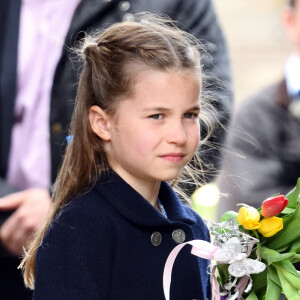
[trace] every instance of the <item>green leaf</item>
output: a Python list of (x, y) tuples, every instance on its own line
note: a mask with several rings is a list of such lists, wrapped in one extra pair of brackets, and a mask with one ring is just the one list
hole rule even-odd
[(287, 207), (290, 208), (296, 208), (297, 204), (298, 196), (299, 198), (300, 188), (300, 176), (297, 181), (297, 183), (294, 189), (289, 192), (285, 197), (289, 200)]
[(280, 253), (281, 253), (286, 250), (288, 249), (289, 245), (286, 245), (280, 248), (277, 248), (276, 251)]
[(227, 221), (232, 218), (236, 224), (239, 224), (237, 218), (238, 213), (234, 211), (229, 211), (225, 212), (221, 218), (220, 222), (224, 222)]
[(298, 205), (296, 209), (294, 214), (284, 219), (284, 222), (283, 229), (280, 231), (275, 235), (273, 237), (266, 241), (266, 246), (269, 248), (277, 250), (286, 246), (289, 246), (291, 242), (292, 242), (300, 238), (300, 206)]
[(283, 214), (291, 214), (295, 212), (295, 208), (293, 208), (285, 207), (285, 209), (280, 213)]
[(300, 254), (296, 254), (291, 261), (293, 265), (294, 264), (295, 264), (299, 262), (300, 260)]
[(261, 257), (268, 262), (268, 265), (270, 265), (275, 262), (281, 261), (287, 259), (291, 259), (295, 256), (295, 252), (283, 253), (282, 254), (272, 249), (262, 246), (261, 249)]
[(300, 238), (296, 240), (290, 245), (289, 249), (289, 253), (290, 252), (300, 253)]
[(275, 193), (277, 194), (274, 194), (270, 197), (274, 197), (280, 195), (280, 193)]
[(248, 296), (246, 299), (247, 300), (258, 300), (258, 299), (254, 291), (252, 291)]
[(288, 271), (284, 270), (283, 273), (286, 279), (298, 290), (300, 290), (300, 277), (299, 275), (297, 276), (292, 273)]
[[(278, 277), (276, 269), (274, 267), (274, 270), (270, 270), (269, 268), (267, 275), (267, 288), (265, 300), (272, 300), (279, 299), (280, 297), (281, 292), (282, 288), (281, 289), (280, 281)], [(276, 280), (273, 280), (274, 279)]]
[[(252, 274), (251, 277), (253, 280), (253, 285), (252, 290), (256, 292), (257, 295), (259, 291), (264, 290), (266, 289), (267, 279), (267, 270), (266, 268), (263, 272), (256, 274)], [(262, 293), (265, 294), (265, 291)]]
[[(285, 277), (288, 282), (298, 290), (300, 290), (300, 275), (292, 263), (288, 260), (284, 260), (273, 264), (276, 268), (278, 273), (280, 271), (283, 276)], [(300, 296), (299, 294), (299, 298), (300, 300)]]
[(300, 296), (298, 292), (298, 289), (293, 286), (286, 278), (284, 275), (284, 273), (281, 269), (277, 269), (278, 274), (281, 284), (283, 291), (287, 299), (292, 300), (299, 300), (300, 298)]
[(229, 279), (228, 264), (218, 264), (217, 267), (219, 274), (220, 280), (221, 278), (221, 283), (226, 283)]
[(273, 264), (275, 266), (277, 270), (280, 269), (288, 271), (296, 276), (299, 276), (297, 271), (294, 266), (291, 262), (291, 261), (287, 259), (285, 260), (279, 261)]
[(281, 287), (281, 285), (277, 272), (276, 268), (272, 265), (270, 265), (267, 270), (268, 274), (268, 275), (273, 282), (277, 284), (277, 285)]
[(251, 205), (244, 203), (239, 203), (235, 205), (238, 205), (236, 206), (245, 207), (251, 207)]
[(266, 246), (269, 248), (277, 250), (282, 249), (281, 251), (287, 249), (292, 242), (300, 238), (300, 229), (299, 231), (300, 225), (300, 219), (296, 220), (294, 220), (291, 222), (284, 228), (273, 237), (275, 238), (271, 240), (266, 242)]

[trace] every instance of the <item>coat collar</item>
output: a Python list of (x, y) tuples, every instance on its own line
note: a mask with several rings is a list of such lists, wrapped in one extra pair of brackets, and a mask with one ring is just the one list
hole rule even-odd
[(167, 212), (168, 218), (166, 218), (159, 212), (145, 199), (135, 190), (128, 184), (117, 174), (113, 171), (108, 171), (103, 174), (94, 188), (110, 203), (110, 205), (124, 217), (137, 224), (143, 226), (166, 226), (174, 222), (181, 222), (189, 224), (195, 223), (196, 219), (190, 210), (182, 204), (180, 200), (168, 183), (162, 182), (159, 194), (159, 198)]

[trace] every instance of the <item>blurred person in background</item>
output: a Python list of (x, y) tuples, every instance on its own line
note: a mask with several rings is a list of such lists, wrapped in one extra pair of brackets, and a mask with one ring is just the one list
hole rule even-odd
[(263, 200), (277, 193), (286, 194), (294, 187), (300, 174), (300, 0), (288, 0), (283, 13), (283, 24), (287, 38), (291, 43), (294, 50), (287, 59), (284, 70), (284, 76), (282, 80), (264, 89), (248, 99), (241, 102), (234, 113), (225, 145), (222, 167), (217, 180), (217, 184), (221, 193), (218, 212), (219, 217), (228, 210), (238, 211), (237, 203), (244, 203), (259, 208)]
[[(76, 61), (70, 59), (69, 49), (88, 32), (97, 29), (102, 29), (116, 22), (132, 19), (133, 13), (147, 11), (165, 14), (179, 22), (178, 26), (194, 34), (207, 47), (207, 56), (202, 62), (208, 78), (206, 84), (214, 93), (220, 123), (226, 126), (230, 114), (231, 102), (231, 77), (227, 50), (224, 38), (211, 0), (149, 0), (145, 1), (133, 0), (129, 1), (109, 0), (69, 0), (61, 1), (16, 0), (0, 2), (0, 36), (1, 42), (0, 57), (0, 196), (7, 195), (0, 199), (0, 214), (2, 225), (0, 229), (0, 237), (2, 248), (0, 255), (0, 299), (5, 300), (31, 299), (31, 293), (25, 290), (20, 272), (17, 268), (20, 257), (23, 253), (23, 247), (41, 223), (51, 206), (50, 188), (55, 179), (61, 161), (75, 98), (76, 85), (80, 71)], [(207, 162), (217, 165), (220, 158), (218, 148), (205, 152)], [(211, 142), (221, 146), (224, 135), (221, 125)], [(8, 210), (13, 213), (7, 218)]]

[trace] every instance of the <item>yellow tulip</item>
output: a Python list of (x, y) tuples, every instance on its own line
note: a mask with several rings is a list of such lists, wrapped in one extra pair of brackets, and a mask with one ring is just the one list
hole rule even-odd
[(259, 229), (257, 230), (265, 237), (270, 237), (274, 235), (279, 231), (283, 229), (283, 219), (281, 218), (276, 217), (273, 217), (269, 218), (264, 218), (260, 223), (261, 225)]
[(260, 215), (258, 211), (253, 207), (249, 207), (244, 207), (240, 208), (237, 218), (239, 223), (246, 229), (249, 230), (254, 230), (260, 228), (261, 224), (259, 223), (260, 219)]

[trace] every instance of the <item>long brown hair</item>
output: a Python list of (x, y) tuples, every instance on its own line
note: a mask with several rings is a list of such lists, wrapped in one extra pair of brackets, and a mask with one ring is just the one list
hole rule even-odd
[[(103, 171), (109, 168), (102, 142), (92, 130), (88, 121), (89, 110), (92, 105), (97, 105), (109, 113), (114, 113), (116, 105), (124, 96), (128, 96), (133, 90), (135, 73), (132, 64), (160, 70), (168, 70), (172, 69), (196, 72), (199, 76), (199, 81), (201, 85), (201, 71), (199, 50), (201, 45), (191, 35), (178, 29), (171, 20), (145, 13), (135, 15), (135, 21), (118, 23), (99, 33), (94, 36), (87, 36), (77, 49), (83, 59), (83, 67), (80, 77), (70, 129), (71, 141), (67, 147), (64, 159), (54, 187), (52, 210), (47, 220), (38, 233), (28, 249), (22, 263), (25, 282), (28, 287), (34, 288), (36, 253), (45, 233), (54, 219), (73, 196), (84, 193), (93, 186)], [(177, 179), (172, 183), (175, 188), (185, 180), (197, 182), (195, 172), (201, 171), (201, 162), (196, 154), (192, 160), (192, 164), (187, 166)], [(183, 196), (182, 189), (177, 189)], [(202, 108), (205, 104), (201, 101)]]

